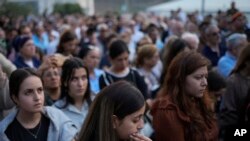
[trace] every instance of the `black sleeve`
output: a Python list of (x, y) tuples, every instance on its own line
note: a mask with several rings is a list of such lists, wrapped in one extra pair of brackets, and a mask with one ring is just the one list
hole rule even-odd
[(143, 95), (146, 101), (148, 98), (149, 98), (147, 85), (144, 80), (144, 79), (137, 71), (133, 70), (136, 78), (136, 84), (138, 88), (141, 92)]
[[(99, 85), (100, 89), (102, 89), (107, 86), (104, 80), (104, 74), (102, 74), (99, 78)], [(105, 72), (104, 71), (104, 73), (105, 73)]]
[(219, 122), (220, 128), (225, 128), (229, 126), (236, 125), (238, 122), (239, 115), (238, 114), (238, 106), (239, 104), (237, 102), (238, 96), (237, 96), (238, 94), (235, 86), (235, 82), (234, 81), (229, 79), (227, 82), (227, 86), (225, 94), (222, 97), (221, 108), (220, 106)]

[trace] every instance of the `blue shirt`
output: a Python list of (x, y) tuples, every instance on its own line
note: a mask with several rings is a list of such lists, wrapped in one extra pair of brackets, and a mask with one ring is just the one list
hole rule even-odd
[[(31, 67), (27, 64), (25, 62), (22, 56), (18, 55), (20, 56), (17, 56), (17, 57), (13, 63), (14, 63), (17, 68), (22, 68), (29, 67), (29, 68)], [(33, 57), (32, 60), (32, 61), (34, 68), (38, 68), (39, 67), (41, 63), (37, 58)]]
[(99, 69), (94, 69), (94, 76), (90, 76), (90, 82), (91, 90), (94, 94), (98, 94), (100, 90), (99, 81), (100, 76), (103, 74), (103, 71)]
[(49, 38), (47, 34), (43, 33), (42, 35), (42, 39), (38, 39), (40, 38), (36, 35), (35, 34), (33, 35), (32, 36), (33, 41), (35, 46), (39, 48), (44, 52), (46, 52), (47, 48), (49, 44)]
[(58, 108), (60, 110), (70, 119), (71, 119), (74, 124), (77, 128), (79, 132), (80, 131), (83, 123), (84, 123), (84, 121), (88, 113), (89, 106), (86, 100), (85, 102), (84, 102), (81, 108), (81, 110), (77, 109), (74, 105), (70, 104), (69, 104), (64, 108), (59, 108), (63, 106), (64, 106), (66, 102), (65, 98), (60, 100), (59, 100), (52, 106)]
[[(76, 127), (68, 117), (59, 110), (53, 107), (45, 106), (43, 111), (42, 112), (43, 115), (50, 119), (50, 123), (48, 133), (47, 140), (50, 141), (69, 141), (73, 140), (73, 139), (77, 133), (77, 129)], [(13, 121), (16, 117), (17, 115), (18, 109), (14, 109), (7, 117), (0, 122), (0, 141), (10, 141), (5, 133), (5, 132), (8, 127)]]
[(226, 48), (227, 47), (225, 47), (221, 44), (220, 43), (219, 48), (220, 53), (218, 56), (217, 52), (212, 51), (210, 47), (209, 46), (205, 46), (202, 51), (202, 54), (211, 61), (212, 65), (213, 66), (217, 66), (217, 64), (220, 58), (225, 54)]
[(228, 77), (230, 73), (233, 69), (235, 66), (237, 59), (236, 61), (236, 57), (235, 57), (228, 52), (226, 52), (226, 54), (222, 57), (221, 58), (218, 63), (218, 71), (222, 76), (227, 77)]

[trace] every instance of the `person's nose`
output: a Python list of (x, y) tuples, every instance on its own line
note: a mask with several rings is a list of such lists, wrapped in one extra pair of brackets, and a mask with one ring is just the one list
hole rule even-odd
[(35, 101), (36, 101), (40, 99), (40, 95), (38, 91), (35, 91), (33, 97)]
[(137, 126), (138, 130), (141, 130), (144, 126), (144, 122), (143, 118), (141, 118), (138, 124), (138, 128)]
[(58, 74), (52, 74), (51, 76), (52, 80), (55, 80), (58, 76)]
[(79, 87), (83, 87), (84, 83), (85, 80), (81, 79), (78, 79), (78, 85)]
[(124, 66), (127, 66), (128, 61), (125, 59), (122, 61), (122, 65)]
[(207, 78), (205, 76), (202, 80), (202, 86), (207, 86)]

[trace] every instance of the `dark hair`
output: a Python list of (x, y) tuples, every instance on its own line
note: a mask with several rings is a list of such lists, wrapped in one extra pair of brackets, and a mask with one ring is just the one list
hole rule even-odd
[(219, 91), (221, 89), (226, 87), (226, 82), (225, 78), (224, 78), (218, 73), (214, 71), (209, 71), (207, 80), (208, 86), (208, 91), (213, 92)]
[(148, 34), (154, 31), (154, 30), (158, 30), (158, 27), (154, 24), (152, 23), (148, 25), (146, 29), (146, 33), (148, 33)]
[(88, 83), (87, 88), (87, 89), (83, 98), (83, 100), (87, 99), (86, 100), (90, 106), (91, 100), (90, 96), (91, 92), (90, 89), (89, 74), (88, 69), (85, 67), (80, 59), (73, 57), (75, 58), (68, 59), (65, 61), (62, 67), (61, 82), (61, 99), (65, 97), (66, 99), (66, 104), (63, 106), (57, 108), (65, 108), (69, 103), (74, 104), (74, 100), (69, 96), (68, 91), (68, 84), (72, 77), (75, 72), (75, 70), (80, 68), (84, 68), (87, 74)]
[(119, 140), (113, 128), (112, 120), (112, 116), (115, 115), (121, 120), (127, 116), (137, 111), (142, 108), (145, 104), (144, 98), (140, 91), (130, 83), (125, 81), (118, 81), (104, 88), (97, 96), (93, 102), (91, 106), (87, 117), (85, 122), (82, 127), (81, 132), (80, 130), (79, 140), (90, 141), (117, 141)]
[(148, 25), (147, 29), (146, 27), (146, 32), (149, 36), (154, 44), (155, 43), (156, 43), (157, 38), (156, 37), (154, 34), (155, 31), (159, 32), (159, 29), (155, 24), (151, 23), (152, 24)]
[(13, 41), (13, 45), (15, 49), (15, 51), (19, 52), (19, 51), (28, 40), (30, 40), (32, 39), (28, 36), (17, 36)]
[(88, 36), (92, 36), (95, 32), (96, 34), (96, 27), (92, 26), (91, 26), (87, 29), (86, 34)]
[(175, 39), (169, 48), (167, 53), (163, 61), (163, 70), (161, 75), (160, 82), (162, 84), (164, 83), (164, 79), (167, 73), (168, 69), (169, 66), (171, 62), (174, 58), (176, 56), (181, 52), (184, 51), (184, 50), (187, 46), (186, 42), (182, 39)]
[(117, 41), (112, 42), (109, 48), (109, 57), (110, 55), (111, 59), (114, 59), (119, 56), (123, 53), (125, 52), (129, 53), (129, 50), (126, 43), (124, 41), (120, 40), (115, 40)]
[(104, 43), (105, 43), (105, 46), (103, 47), (109, 48), (112, 41), (113, 43), (114, 39), (115, 39), (119, 36), (115, 33), (111, 33), (110, 36), (109, 34), (107, 38), (104, 39), (106, 39)]
[(95, 47), (93, 46), (89, 45), (85, 47), (83, 47), (81, 48), (78, 54), (78, 57), (82, 59), (86, 57), (90, 51)]
[(19, 26), (21, 27), (18, 28), (18, 34), (21, 35), (23, 30), (27, 27), (30, 27), (25, 24), (23, 24)]
[(38, 58), (37, 59), (42, 62), (45, 55), (45, 54), (41, 48), (36, 47), (35, 50), (36, 48), (36, 54), (38, 54)]
[(63, 44), (74, 40), (78, 38), (77, 37), (76, 34), (72, 31), (70, 30), (65, 31), (62, 35), (61, 35), (59, 43), (57, 48), (57, 52), (59, 53), (63, 53), (64, 51), (64, 49)]
[(18, 69), (12, 72), (9, 79), (9, 86), (10, 96), (13, 102), (14, 102), (13, 97), (13, 96), (18, 97), (19, 92), (20, 88), (21, 85), (23, 81), (27, 78), (31, 76), (35, 76), (39, 78), (40, 78), (39, 76), (34, 69), (30, 68), (21, 68), (23, 69)]
[(232, 71), (231, 74), (236, 73), (238, 73), (244, 69), (245, 69), (246, 66), (247, 65), (245, 64), (250, 62), (250, 44), (247, 45), (247, 46), (243, 48), (239, 57), (237, 61), (236, 65)]
[(205, 32), (205, 30), (210, 24), (210, 22), (206, 21), (204, 21), (200, 23), (199, 26), (199, 31), (201, 32)]

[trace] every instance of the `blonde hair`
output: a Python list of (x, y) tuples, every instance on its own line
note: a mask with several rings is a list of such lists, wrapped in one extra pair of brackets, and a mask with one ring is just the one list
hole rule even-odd
[(144, 63), (144, 59), (147, 58), (152, 58), (157, 51), (158, 51), (157, 48), (154, 44), (145, 44), (147, 45), (140, 46), (138, 49), (136, 61), (136, 66), (139, 67), (143, 65)]

